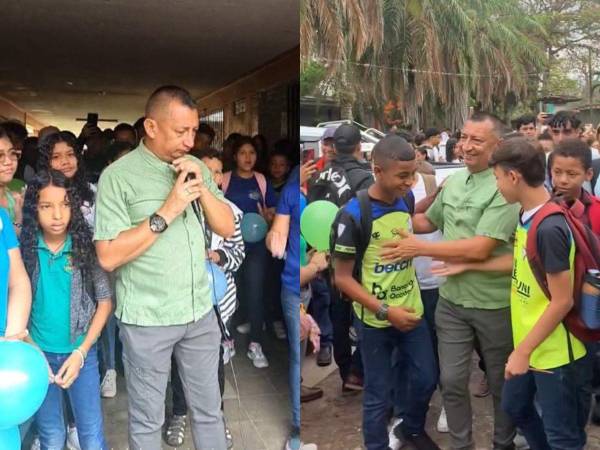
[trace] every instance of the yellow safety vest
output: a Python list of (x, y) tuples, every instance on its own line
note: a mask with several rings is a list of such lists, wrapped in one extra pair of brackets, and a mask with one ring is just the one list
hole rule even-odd
[[(517, 228), (514, 249), (514, 257), (511, 293), (511, 314), (514, 346), (517, 347), (524, 339), (534, 326), (549, 305), (550, 300), (540, 287), (531, 269), (526, 254), (528, 231), (531, 220), (523, 226), (520, 222)], [(585, 356), (586, 352), (584, 344), (571, 334), (567, 330), (563, 324), (559, 324), (555, 329), (533, 352), (530, 358), (530, 366), (539, 369), (549, 369), (559, 367)], [(571, 271), (573, 272), (575, 249), (573, 239), (571, 239), (570, 259)], [(572, 361), (569, 354), (569, 343), (572, 349)]]

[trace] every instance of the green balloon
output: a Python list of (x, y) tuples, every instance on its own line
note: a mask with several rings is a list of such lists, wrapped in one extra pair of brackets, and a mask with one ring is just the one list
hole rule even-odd
[(309, 245), (319, 251), (325, 251), (329, 250), (329, 246), (330, 230), (339, 208), (333, 203), (328, 201), (320, 200), (311, 203), (307, 205), (302, 214), (300, 222), (301, 232)]

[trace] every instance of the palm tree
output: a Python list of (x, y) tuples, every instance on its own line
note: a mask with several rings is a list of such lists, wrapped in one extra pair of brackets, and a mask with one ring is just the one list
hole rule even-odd
[(326, 84), (338, 92), (351, 93), (349, 98), (375, 111), (382, 118), (382, 105), (388, 100), (396, 101), (405, 121), (418, 126), (436, 116), (443, 116), (445, 124), (452, 127), (461, 125), (467, 115), (470, 101), (474, 100), (481, 108), (492, 109), (494, 105), (503, 105), (508, 94), (521, 98), (527, 94), (532, 72), (539, 71), (546, 58), (539, 42), (528, 36), (543, 36), (543, 30), (531, 17), (526, 15), (519, 0), (388, 0), (366, 1), (303, 0), (301, 18), (301, 53), (304, 61), (321, 61), (327, 68)]

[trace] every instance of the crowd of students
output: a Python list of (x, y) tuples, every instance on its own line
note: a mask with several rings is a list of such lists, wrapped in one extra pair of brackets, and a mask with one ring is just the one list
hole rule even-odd
[[(576, 114), (563, 111), (553, 115), (527, 116), (516, 121), (514, 131), (492, 114), (477, 112), (466, 121), (455, 144), (450, 142), (452, 153), (466, 166), (449, 176), (438, 188), (430, 171), (436, 167), (423, 161), (440, 162), (439, 151), (427, 151), (407, 132), (394, 132), (378, 142), (372, 150), (370, 165), (361, 159), (359, 129), (344, 124), (322, 136), (323, 160), (319, 165), (305, 164), (312, 177), (302, 188), (309, 201), (328, 199), (341, 207), (332, 227), (330, 263), (318, 264), (325, 254), (310, 253), (306, 264), (320, 271), (306, 288), (314, 318), (322, 331), (322, 344), (317, 363), (328, 366), (331, 344), (342, 381), (342, 391), (363, 390), (363, 438), (367, 450), (398, 449), (403, 442), (422, 450), (440, 448), (424, 429), (432, 393), (438, 388), (442, 397), (442, 412), (437, 423), (437, 431), (450, 433), (451, 449), (474, 449), (469, 381), (475, 351), (485, 376), (481, 395), (492, 394), (494, 426), (490, 449), (584, 449), (586, 442), (585, 430), (592, 407), (591, 381), (598, 376), (595, 344), (577, 338), (563, 320), (573, 312), (576, 245), (573, 233), (562, 216), (548, 216), (535, 225), (535, 237), (527, 233), (536, 216), (553, 199), (568, 208), (579, 201), (586, 209), (581, 221), (597, 235), (600, 231), (600, 201), (594, 195), (595, 152)], [(527, 256), (527, 239), (536, 238), (540, 267), (532, 268)], [(322, 397), (322, 390), (303, 388), (303, 402)], [(432, 128), (425, 135), (426, 145), (437, 148), (440, 140)], [(600, 423), (600, 402), (596, 402), (591, 420)], [(541, 281), (533, 275), (536, 270), (543, 274)]]
[[(129, 406), (130, 447), (159, 448), (165, 408), (164, 395), (170, 365), (173, 405), (163, 438), (170, 446), (183, 445), (188, 411), (196, 448), (232, 448), (233, 440), (222, 413), (211, 410), (211, 405), (221, 405), (225, 382), (224, 367), (236, 353), (232, 327), (251, 335), (247, 355), (257, 368), (269, 367), (262, 345), (267, 324), (281, 340), (289, 338), (291, 355), (298, 328), (290, 317), (300, 314), (299, 305), (284, 294), (300, 284), (292, 259), (298, 254), (298, 233), (294, 225), (298, 220), (298, 168), (292, 169), (295, 159), (292, 143), (281, 139), (270, 150), (264, 137), (233, 134), (226, 139), (222, 150), (211, 147), (216, 132), (207, 124), (198, 122), (197, 106), (186, 91), (175, 86), (163, 86), (149, 97), (145, 116), (132, 126), (123, 122), (110, 131), (86, 123), (80, 135), (49, 126), (30, 138), (24, 125), (11, 121), (0, 124), (0, 208), (1, 229), (0, 270), (5, 298), (0, 301), (0, 339), (24, 339), (39, 348), (48, 360), (50, 385), (46, 399), (32, 421), (29, 434), (35, 435), (32, 448), (107, 449), (100, 398), (117, 396), (117, 347), (122, 347)], [(204, 265), (206, 259), (223, 269), (228, 289), (215, 310), (214, 322)], [(271, 229), (267, 238), (254, 243), (244, 242), (241, 229), (243, 215), (250, 212), (260, 214)], [(296, 411), (287, 448), (299, 449), (299, 392)], [(198, 250), (198, 255), (174, 254), (170, 246)], [(196, 221), (191, 205), (197, 199), (203, 216)], [(181, 264), (199, 268), (189, 280)], [(290, 376), (295, 378), (300, 366), (290, 365)], [(220, 343), (212, 349), (215, 336)], [(296, 393), (290, 388), (292, 404)], [(180, 276), (177, 282), (167, 275)]]

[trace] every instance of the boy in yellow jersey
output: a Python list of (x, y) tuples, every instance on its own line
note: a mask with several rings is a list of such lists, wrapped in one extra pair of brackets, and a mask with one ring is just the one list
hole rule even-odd
[[(362, 191), (344, 206), (334, 227), (335, 238), (334, 257), (335, 282), (338, 289), (354, 303), (355, 325), (359, 334), (364, 373), (363, 422), (364, 441), (367, 450), (388, 450), (387, 421), (392, 389), (409, 383), (409, 379), (394, 379), (391, 364), (394, 350), (401, 351), (403, 363), (409, 364), (410, 390), (406, 412), (400, 427), (404, 440), (420, 450), (438, 450), (437, 446), (426, 434), (424, 428), (429, 402), (438, 380), (433, 346), (427, 325), (422, 318), (423, 308), (412, 258), (391, 263), (383, 261), (380, 255), (383, 244), (412, 229), (410, 204), (415, 205), (411, 190), (417, 165), (414, 150), (403, 138), (392, 136), (380, 140), (372, 152), (373, 170), (376, 181), (367, 191)], [(370, 232), (362, 238), (366, 215), (370, 216)], [(354, 267), (361, 267), (358, 275)]]
[[(546, 296), (535, 279), (526, 254), (528, 230), (534, 216), (551, 198), (544, 186), (545, 172), (545, 156), (536, 142), (520, 137), (506, 139), (494, 153), (490, 163), (494, 168), (499, 190), (509, 203), (519, 203), (522, 207), (515, 240), (514, 254), (495, 258), (479, 264), (469, 264), (468, 270), (512, 271), (511, 310), (514, 348), (506, 364), (502, 406), (522, 432), (532, 449), (580, 450), (584, 448), (586, 440), (585, 427), (589, 413), (591, 397), (588, 389), (591, 372), (590, 361), (584, 345), (567, 330), (562, 321), (573, 306), (573, 286), (575, 246), (566, 219), (558, 215), (548, 217), (540, 223), (536, 237), (540, 256), (544, 269), (551, 298)], [(467, 269), (466, 264), (448, 265), (436, 272), (440, 275), (455, 274)], [(534, 405), (534, 398), (541, 408), (541, 417)]]

